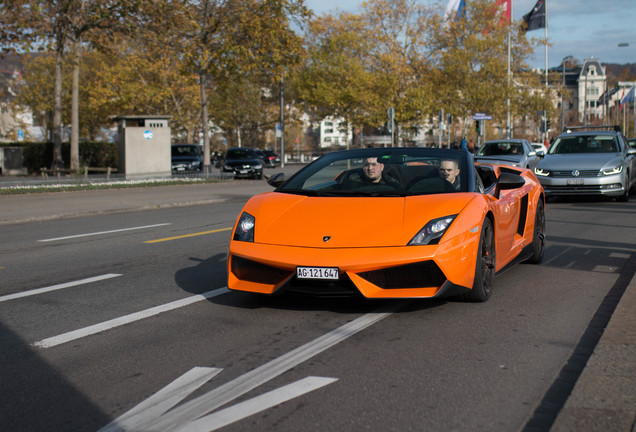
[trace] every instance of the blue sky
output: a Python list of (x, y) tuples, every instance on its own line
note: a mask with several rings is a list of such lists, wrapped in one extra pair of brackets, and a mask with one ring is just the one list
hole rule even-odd
[[(548, 40), (553, 45), (548, 47), (548, 68), (560, 65), (563, 58), (571, 55), (581, 62), (585, 59), (593, 57), (604, 63), (636, 63), (636, 0), (546, 0), (548, 20)], [(338, 10), (356, 13), (362, 1), (358, 0), (305, 0), (307, 6), (318, 15)], [(534, 7), (536, 0), (512, 0), (513, 20), (519, 20)], [(545, 68), (545, 50), (543, 46), (535, 50), (534, 58), (528, 60), (531, 67)], [(419, 0), (424, 4), (438, 7), (443, 11), (449, 0)], [(529, 32), (530, 37), (543, 38), (545, 34), (544, 28)], [(628, 47), (618, 47), (622, 43), (629, 43)]]

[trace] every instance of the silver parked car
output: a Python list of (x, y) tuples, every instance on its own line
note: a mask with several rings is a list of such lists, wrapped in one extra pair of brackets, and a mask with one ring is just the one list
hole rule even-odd
[(522, 139), (504, 139), (496, 140), (486, 141), (479, 149), (475, 155), (475, 162), (481, 161), (489, 163), (496, 163), (504, 165), (508, 165), (516, 167), (534, 169), (538, 164), (540, 157), (532, 146), (529, 141)]
[(615, 197), (623, 202), (629, 200), (630, 189), (636, 185), (636, 149), (629, 147), (627, 141), (617, 126), (612, 131), (602, 130), (595, 130), (590, 127), (580, 130), (571, 128), (559, 136), (550, 147), (548, 152), (535, 169), (535, 173), (543, 187), (547, 196), (570, 195), (601, 195)]

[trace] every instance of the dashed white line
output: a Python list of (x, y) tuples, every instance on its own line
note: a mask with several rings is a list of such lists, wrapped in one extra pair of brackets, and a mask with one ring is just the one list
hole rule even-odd
[(97, 276), (76, 281), (55, 285), (48, 287), (41, 288), (23, 292), (0, 296), (0, 302), (8, 301), (19, 298), (31, 296), (44, 293), (63, 289), (80, 285), (104, 280), (116, 277), (123, 276), (120, 274), (104, 274), (106, 275)]
[(149, 225), (143, 226), (126, 228), (113, 230), (90, 233), (80, 234), (74, 235), (55, 238), (38, 240), (38, 242), (50, 242), (70, 239), (77, 238), (93, 236), (115, 233), (136, 230), (158, 227), (162, 226), (171, 225), (171, 223), (162, 223), (160, 224)]
[(175, 309), (203, 300), (207, 299), (229, 292), (229, 288), (225, 287), (189, 297), (169, 303), (117, 318), (87, 327), (42, 340), (34, 343), (33, 345), (42, 348), (49, 348), (74, 340), (91, 335), (117, 327), (152, 316)]

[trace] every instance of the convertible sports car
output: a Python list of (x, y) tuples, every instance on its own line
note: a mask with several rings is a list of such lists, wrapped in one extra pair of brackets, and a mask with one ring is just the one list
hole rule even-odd
[(233, 229), (228, 256), (228, 285), (229, 289), (266, 294), (293, 292), (332, 296), (361, 294), (368, 298), (426, 298), (456, 296), (472, 301), (486, 301), (492, 293), (495, 274), (520, 261), (539, 263), (543, 258), (545, 222), (543, 189), (530, 170), (499, 165), (475, 164), (470, 153), (462, 150), (415, 148), (370, 148), (329, 153), (314, 161), (285, 181), (282, 173), (270, 177), (267, 182), (277, 188), (272, 192), (256, 195), (246, 203)]

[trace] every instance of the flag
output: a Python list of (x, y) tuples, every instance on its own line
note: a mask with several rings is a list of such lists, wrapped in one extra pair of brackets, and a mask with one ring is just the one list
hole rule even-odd
[(624, 87), (621, 96), (618, 100), (619, 110), (622, 110), (622, 101), (625, 96), (625, 92)]
[(546, 17), (545, 0), (538, 0), (533, 9), (527, 14), (523, 16), (523, 19), (527, 25), (526, 31), (530, 31), (546, 27)]
[(449, 0), (444, 16), (444, 21), (448, 21), (451, 19), (455, 19), (464, 17), (465, 11), (465, 0)]
[(599, 104), (604, 104), (611, 99), (614, 94), (618, 92), (619, 88), (615, 87), (610, 89), (606, 89), (605, 91), (600, 97), (597, 102)]
[(500, 23), (507, 25), (511, 22), (511, 1), (513, 0), (496, 0), (495, 3), (497, 6), (501, 7), (502, 13), (501, 11), (501, 16)]
[(623, 97), (620, 102), (621, 106), (626, 103), (629, 103), (634, 102), (635, 98), (635, 87), (633, 86), (629, 92), (628, 93), (628, 94)]

